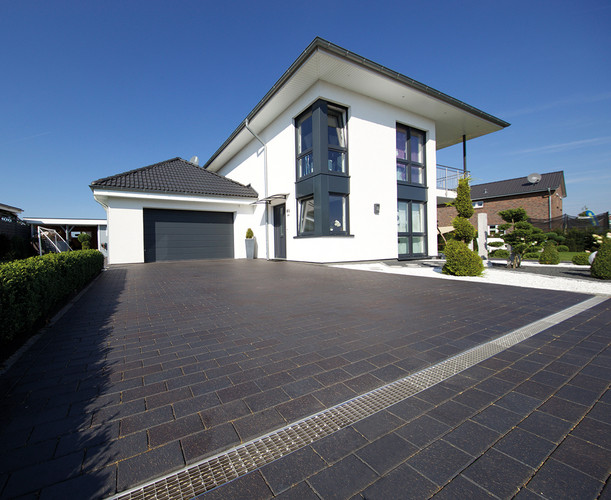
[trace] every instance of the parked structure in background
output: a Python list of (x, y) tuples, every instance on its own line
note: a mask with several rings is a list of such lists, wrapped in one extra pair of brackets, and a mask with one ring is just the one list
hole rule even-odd
[(19, 237), (29, 239), (30, 237), (30, 229), (27, 223), (20, 219), (19, 216), (23, 211), (23, 209), (0, 203), (0, 235), (3, 235), (7, 238)]
[(81, 232), (85, 232), (91, 236), (90, 248), (97, 249), (107, 256), (107, 245), (108, 241), (107, 232), (107, 221), (103, 219), (52, 218), (23, 217), (23, 221), (29, 224), (28, 232), (28, 236), (34, 237), (38, 240), (38, 228), (41, 227), (47, 230), (51, 230), (56, 231), (72, 250), (81, 250), (81, 245), (77, 239)]
[(200, 258), (245, 258), (244, 233), (249, 226), (254, 231), (261, 256), (299, 261), (322, 262), (418, 258), (437, 255), (437, 206), (454, 198), (458, 170), (437, 177), (436, 150), (462, 143), (466, 166), (466, 141), (506, 128), (510, 124), (470, 105), (317, 37), (204, 165), (177, 158), (95, 181), (90, 185), (96, 200), (106, 209), (109, 228), (109, 264)]
[[(563, 212), (563, 199), (567, 195), (563, 171), (537, 174), (511, 179), (481, 184), (475, 184), (471, 186), (471, 194), (475, 212), (471, 220), (472, 224), (477, 224), (477, 213), (487, 213), (489, 229), (494, 229), (504, 222), (498, 213), (503, 210), (523, 207), (528, 214), (533, 225), (547, 231), (558, 228), (562, 229), (562, 223), (559, 228), (556, 221), (562, 220)], [(455, 213), (454, 208), (443, 205), (438, 207), (438, 225), (441, 232), (448, 232), (453, 229), (451, 223)]]

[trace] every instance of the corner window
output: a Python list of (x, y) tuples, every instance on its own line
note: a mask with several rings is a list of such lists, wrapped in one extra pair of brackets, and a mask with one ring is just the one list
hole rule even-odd
[(327, 112), (328, 131), (327, 135), (328, 143), (328, 170), (331, 172), (346, 173), (346, 140), (345, 117), (345, 111), (335, 107), (329, 106)]
[(346, 233), (346, 208), (347, 196), (343, 195), (329, 194), (329, 230), (330, 234)]
[(314, 198), (307, 198), (299, 200), (299, 223), (298, 232), (300, 235), (309, 234), (313, 233), (315, 229), (314, 206)]
[(424, 152), (425, 140), (425, 133), (421, 131), (397, 124), (396, 135), (396, 157), (397, 181), (418, 185), (425, 185), (425, 156)]
[(347, 127), (348, 110), (338, 105), (319, 99), (295, 118), (296, 160), (296, 193), (298, 221), (297, 236), (347, 236), (349, 232), (349, 199), (350, 188)]
[(310, 112), (299, 118), (297, 122), (297, 164), (298, 176), (302, 177), (313, 173), (313, 156), (312, 152), (313, 148), (313, 138), (312, 117), (312, 113)]

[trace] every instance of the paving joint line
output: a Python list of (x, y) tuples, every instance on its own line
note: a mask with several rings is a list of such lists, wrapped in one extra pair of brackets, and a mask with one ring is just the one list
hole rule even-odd
[(109, 500), (171, 499), (175, 498), (186, 499), (199, 495), (247, 474), (312, 443), (427, 389), (555, 325), (606, 301), (608, 297), (594, 296), (582, 302), (505, 334), (498, 338), (486, 342), (412, 374), (292, 423), (178, 470), (110, 497)]

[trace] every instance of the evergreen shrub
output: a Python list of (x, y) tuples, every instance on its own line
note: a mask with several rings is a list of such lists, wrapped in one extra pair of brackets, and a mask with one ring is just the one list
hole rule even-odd
[(539, 256), (539, 264), (549, 264), (556, 265), (560, 263), (560, 257), (559, 253), (555, 244), (551, 242), (545, 244), (543, 251)]
[(489, 242), (488, 245), (489, 247), (498, 248), (504, 246), (504, 242), (502, 241), (491, 241), (493, 242)]
[(557, 247), (557, 251), (560, 252), (569, 252), (569, 247), (565, 245), (558, 245)]
[(534, 259), (538, 260), (540, 256), (540, 253), (538, 252), (529, 252), (525, 254), (524, 253), (524, 258), (527, 259)]
[(572, 259), (572, 263), (578, 265), (589, 265), (589, 254), (584, 252), (585, 253), (580, 253), (573, 256)]
[(455, 240), (450, 240), (445, 247), (446, 262), (442, 270), (444, 274), (459, 276), (479, 276), (483, 272), (484, 267), (481, 259), (475, 251), (470, 250), (464, 242)]
[(489, 253), (489, 257), (494, 258), (507, 258), (510, 256), (510, 252), (508, 250), (504, 249), (496, 249)]
[(591, 266), (591, 276), (605, 280), (611, 280), (611, 239), (608, 237), (603, 237), (602, 243)]
[(18, 336), (27, 333), (37, 325), (41, 323), (73, 294), (82, 288), (102, 270), (104, 262), (104, 256), (97, 250), (82, 250), (57, 254), (51, 254), (0, 264), (0, 345), (8, 343)]

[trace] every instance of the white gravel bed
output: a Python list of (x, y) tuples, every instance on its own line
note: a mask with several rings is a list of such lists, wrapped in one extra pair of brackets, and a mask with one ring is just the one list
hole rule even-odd
[(486, 268), (481, 277), (458, 277), (441, 274), (441, 267), (408, 266), (387, 264), (375, 262), (373, 263), (361, 263), (329, 264), (333, 267), (414, 276), (442, 279), (470, 281), (480, 283), (490, 283), (513, 286), (593, 294), (611, 296), (611, 282), (596, 282), (571, 278), (567, 278), (548, 276), (531, 273), (513, 273), (507, 270), (495, 269), (491, 267)]

